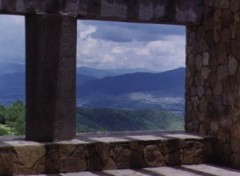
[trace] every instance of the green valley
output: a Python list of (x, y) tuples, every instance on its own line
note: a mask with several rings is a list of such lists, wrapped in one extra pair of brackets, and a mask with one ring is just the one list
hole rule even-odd
[(89, 108), (77, 108), (77, 132), (86, 132), (109, 131), (127, 131), (150, 130), (182, 130), (184, 126), (184, 119), (182, 115), (178, 115), (174, 113), (166, 111), (159, 109), (119, 109), (103, 108), (99, 109)]
[[(152, 130), (182, 130), (184, 125), (184, 119), (182, 115), (178, 115), (174, 113), (160, 109), (125, 109), (103, 108), (83, 108), (77, 107), (77, 132), (89, 132), (122, 131), (129, 131)], [(25, 132), (25, 106), (23, 102), (18, 101), (9, 106), (0, 105), (0, 135), (23, 135)]]

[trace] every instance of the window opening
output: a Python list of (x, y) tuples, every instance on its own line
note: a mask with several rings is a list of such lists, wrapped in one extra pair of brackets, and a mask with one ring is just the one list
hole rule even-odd
[(185, 27), (168, 25), (144, 24), (127, 23), (96, 21), (78, 21), (78, 35), (77, 66), (77, 132), (84, 132), (107, 131), (125, 131), (148, 130), (176, 130), (184, 128), (184, 93), (185, 71)]
[(10, 15), (0, 15), (0, 31), (1, 35), (0, 42), (0, 135), (21, 135), (25, 133), (25, 63), (25, 36), (24, 17), (20, 16)]

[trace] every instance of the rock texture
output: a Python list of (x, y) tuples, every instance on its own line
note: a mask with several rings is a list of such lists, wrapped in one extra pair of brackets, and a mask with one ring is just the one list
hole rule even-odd
[(203, 134), (208, 134), (213, 136), (217, 139), (216, 146), (217, 155), (215, 163), (219, 163), (240, 168), (240, 164), (239, 160), (240, 156), (239, 145), (240, 127), (239, 129), (240, 119), (240, 71), (239, 67), (240, 61), (240, 57), (239, 53), (240, 47), (239, 43), (240, 39), (240, 12), (239, 14), (240, 4), (238, 0), (205, 0), (204, 5), (203, 20), (201, 25), (187, 26), (187, 67), (188, 73), (186, 76), (186, 130), (189, 132), (193, 132)]
[(137, 0), (139, 1), (131, 0), (126, 1), (122, 0), (67, 0), (63, 1), (35, 0), (0, 0), (0, 13), (13, 14), (19, 14), (23, 15), (28, 14), (59, 14), (67, 16), (77, 17), (81, 19), (108, 20), (122, 21), (143, 22), (147, 22), (151, 21), (153, 23), (166, 22), (164, 23), (187, 24), (195, 24), (200, 22), (202, 15), (202, 8), (201, 3), (197, 0), (181, 0), (175, 1), (161, 0), (155, 1), (157, 0)]
[[(113, 138), (96, 136), (81, 138), (78, 140), (54, 143), (44, 143), (30, 142), (19, 140), (2, 141), (0, 145), (0, 175), (16, 175), (20, 174), (24, 175), (31, 174), (48, 174), (74, 172), (103, 170), (116, 169), (137, 168), (163, 166), (176, 166), (182, 164), (198, 164), (210, 161), (210, 155), (206, 151), (211, 151), (212, 139), (208, 137), (202, 137), (183, 134), (170, 134), (165, 133), (161, 134), (143, 135), (138, 135), (136, 139), (127, 141), (126, 136), (122, 135)], [(149, 135), (156, 139), (149, 139)]]

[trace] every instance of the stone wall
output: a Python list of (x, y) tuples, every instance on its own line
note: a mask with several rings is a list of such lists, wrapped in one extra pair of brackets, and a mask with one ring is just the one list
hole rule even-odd
[(237, 0), (205, 0), (204, 5), (204, 14), (202, 24), (197, 26), (187, 26), (187, 44), (186, 48), (187, 58), (186, 63), (187, 67), (186, 74), (186, 129), (188, 132), (192, 132), (211, 135), (217, 138), (216, 149), (215, 148), (217, 155), (216, 162), (222, 164), (235, 167), (240, 168), (240, 70), (239, 66), (240, 62), (240, 10), (239, 12), (240, 2)]
[(189, 24), (193, 24), (200, 23), (202, 15), (202, 7), (201, 1), (197, 0), (179, 0), (175, 1), (163, 0), (99, 0), (66, 0), (62, 1), (44, 0), (0, 0), (0, 13), (7, 14), (13, 14), (28, 15), (32, 14), (36, 15), (51, 14), (57, 14), (65, 16), (77, 17), (80, 19), (104, 20), (119, 21), (138, 22), (153, 23), (164, 23), (183, 24), (181, 25)]
[(90, 137), (82, 134), (80, 139), (72, 141), (53, 143), (44, 143), (30, 142), (22, 140), (7, 140), (0, 138), (2, 142), (0, 144), (0, 175), (16, 175), (21, 174), (25, 175), (32, 174), (43, 174), (88, 171), (115, 169), (136, 168), (163, 166), (177, 166), (183, 164), (197, 164), (209, 162), (212, 156), (211, 148), (212, 144), (212, 139), (208, 137), (204, 137), (182, 134), (173, 134), (161, 133), (156, 134), (141, 135), (127, 135), (109, 136), (105, 137), (97, 135), (97, 134)]

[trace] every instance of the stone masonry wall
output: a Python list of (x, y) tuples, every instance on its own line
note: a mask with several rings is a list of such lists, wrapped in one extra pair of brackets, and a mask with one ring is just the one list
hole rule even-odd
[(217, 155), (215, 162), (226, 165), (240, 168), (240, 70), (239, 66), (240, 62), (240, 10), (240, 1), (236, 0), (205, 0), (204, 5), (204, 13), (202, 25), (196, 26), (187, 26), (187, 44), (186, 48), (187, 58), (186, 63), (187, 67), (186, 74), (186, 129), (188, 132), (192, 132), (211, 135), (217, 138), (216, 148), (215, 148)]
[(211, 154), (212, 138), (181, 134), (168, 134), (137, 135), (129, 137), (123, 135), (112, 137), (103, 137), (97, 136), (87, 137), (82, 134), (79, 140), (68, 141), (56, 143), (40, 143), (21, 140), (13, 140), (7, 141), (1, 140), (0, 147), (0, 175), (17, 175), (21, 174), (25, 175), (34, 174), (50, 174), (70, 172), (90, 171), (116, 169), (152, 167), (163, 166), (177, 166), (183, 164), (199, 164), (211, 161)]
[(172, 1), (166, 0), (66, 0), (62, 1), (58, 0), (0, 0), (0, 13), (7, 14), (13, 14), (28, 15), (32, 14), (36, 15), (51, 14), (57, 14), (65, 16), (77, 17), (80, 19), (104, 20), (119, 21), (138, 22), (153, 23), (160, 23), (187, 24), (199, 24), (201, 20), (202, 14), (202, 10), (201, 1), (197, 0), (170, 0)]

